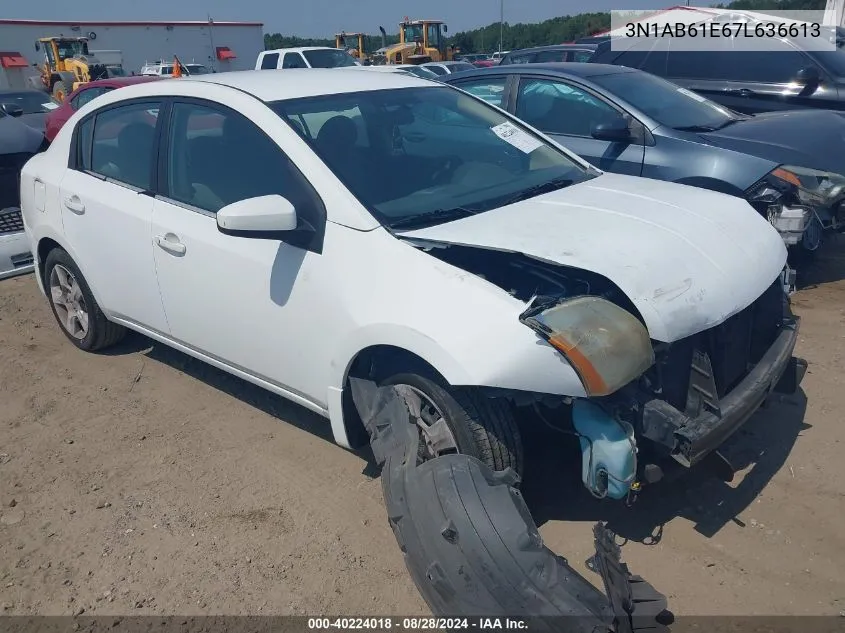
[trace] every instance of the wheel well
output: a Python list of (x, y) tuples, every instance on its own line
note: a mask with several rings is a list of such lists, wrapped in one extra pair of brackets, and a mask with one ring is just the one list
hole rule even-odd
[(38, 273), (42, 281), (46, 284), (45, 273), (45, 263), (48, 255), (52, 250), (62, 247), (56, 242), (49, 238), (44, 238), (38, 243), (37, 252), (37, 259)]
[(350, 385), (350, 378), (365, 378), (380, 383), (396, 373), (413, 373), (423, 376), (441, 384), (448, 384), (444, 377), (429, 363), (417, 355), (402, 348), (388, 345), (375, 345), (361, 350), (351, 362), (345, 378), (342, 399), (342, 413), (344, 426), (350, 447), (359, 448), (369, 443), (369, 437), (352, 399)]

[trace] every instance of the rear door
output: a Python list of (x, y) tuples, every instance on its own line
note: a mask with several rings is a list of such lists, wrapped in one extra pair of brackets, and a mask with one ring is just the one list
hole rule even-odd
[(83, 120), (75, 129), (69, 164), (60, 185), (60, 201), (64, 233), (72, 256), (93, 289), (104, 311), (165, 334), (168, 329), (158, 290), (150, 232), (153, 198), (156, 144), (160, 128), (159, 114), (163, 105), (160, 100), (138, 100), (105, 107)]
[[(521, 75), (516, 93), (516, 104), (514, 112), (517, 117), (554, 138), (564, 146), (603, 170), (641, 176), (645, 146), (637, 142), (614, 142), (593, 138), (592, 130), (595, 125), (609, 122), (628, 115), (595, 93), (584, 87), (562, 79)], [(636, 121), (631, 120), (631, 125), (641, 125)]]

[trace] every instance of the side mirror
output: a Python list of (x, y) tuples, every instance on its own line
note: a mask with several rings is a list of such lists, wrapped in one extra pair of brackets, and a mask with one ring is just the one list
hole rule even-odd
[(796, 83), (805, 86), (815, 85), (819, 83), (821, 79), (820, 73), (817, 67), (813, 66), (808, 66), (799, 70), (796, 76)]
[(37, 41), (35, 41), (34, 46), (36, 51), (40, 51), (41, 47), (39, 42)]
[(443, 24), (443, 32), (446, 33), (448, 32), (448, 26), (445, 24)]
[(14, 117), (20, 117), (23, 113), (22, 107), (16, 104), (8, 103), (1, 103), (0, 108), (8, 115)]
[(631, 140), (631, 134), (628, 123), (624, 118), (619, 117), (612, 120), (594, 125), (591, 131), (592, 137), (598, 140), (602, 140), (614, 142), (626, 142)]
[(289, 200), (279, 195), (266, 195), (242, 200), (225, 206), (218, 211), (216, 215), (218, 230), (225, 234), (242, 237), (270, 239), (280, 239), (285, 236), (281, 234), (295, 230), (298, 225), (296, 210)]

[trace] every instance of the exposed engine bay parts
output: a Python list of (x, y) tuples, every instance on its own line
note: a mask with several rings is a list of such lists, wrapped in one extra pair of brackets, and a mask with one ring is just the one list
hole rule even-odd
[(525, 618), (531, 630), (614, 631), (665, 630), (672, 620), (665, 597), (639, 576), (632, 575), (620, 560), (620, 552), (613, 535), (602, 523), (594, 528), (596, 551), (588, 565), (602, 576), (607, 595), (601, 593), (562, 558), (546, 548), (529, 511), (516, 486), (519, 477), (510, 469), (495, 473), (477, 459), (461, 454), (444, 455), (421, 463), (419, 457), (419, 435), (411, 410), (395, 386), (379, 387), (373, 381), (354, 379), (351, 385), (353, 400), (370, 436), (375, 459), (383, 466), (382, 479), (388, 518), (416, 586), (436, 616), (495, 616)]

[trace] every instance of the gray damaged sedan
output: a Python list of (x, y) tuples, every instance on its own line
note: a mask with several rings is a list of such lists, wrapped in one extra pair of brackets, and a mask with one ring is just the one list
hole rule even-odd
[(442, 80), (507, 110), (604, 170), (687, 184), (743, 197), (775, 226), (791, 249), (801, 255), (818, 250), (826, 232), (845, 230), (845, 113), (818, 110), (773, 112), (753, 116), (738, 113), (649, 73), (620, 66), (579, 63), (507, 65), (447, 76)]

